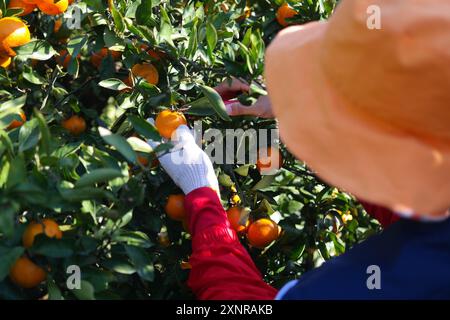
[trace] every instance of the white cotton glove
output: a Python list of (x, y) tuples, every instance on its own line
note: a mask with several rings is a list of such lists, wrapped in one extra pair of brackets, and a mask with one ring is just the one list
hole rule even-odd
[[(181, 125), (177, 129), (174, 134), (171, 141), (174, 146), (169, 152), (157, 157), (160, 163), (170, 177), (174, 180), (175, 184), (181, 188), (186, 195), (196, 189), (203, 187), (211, 187), (220, 197), (218, 181), (211, 161), (207, 155), (195, 142), (194, 136), (189, 128), (185, 125)], [(155, 149), (160, 143), (152, 140), (148, 140), (149, 145)], [(153, 119), (148, 119), (149, 123), (153, 123)]]

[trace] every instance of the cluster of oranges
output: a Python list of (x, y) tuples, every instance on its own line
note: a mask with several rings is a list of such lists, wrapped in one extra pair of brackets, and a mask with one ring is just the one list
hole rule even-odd
[[(13, 49), (15, 47), (21, 46), (27, 43), (31, 40), (30, 33), (28, 28), (24, 21), (16, 17), (5, 17), (0, 20), (0, 67), (7, 68), (11, 64), (12, 58), (16, 55)], [(9, 9), (16, 9), (23, 10), (17, 15), (22, 16), (30, 14), (37, 8), (47, 15), (58, 15), (64, 13), (73, 0), (10, 0), (8, 6)], [(57, 21), (61, 24), (61, 19)]]
[(280, 229), (277, 223), (269, 218), (262, 218), (252, 221), (252, 222), (248, 219), (243, 219), (246, 220), (245, 224), (241, 223), (244, 211), (244, 209), (238, 206), (232, 206), (227, 210), (227, 214), (228, 220), (232, 229), (236, 231), (240, 235), (246, 235), (249, 244), (256, 248), (262, 248), (266, 247), (278, 238), (280, 233)]
[[(263, 218), (250, 222), (248, 219), (245, 225), (241, 225), (241, 220), (243, 209), (239, 207), (235, 206), (227, 209), (227, 217), (231, 228), (236, 231), (240, 235), (246, 235), (248, 241), (250, 245), (256, 248), (263, 248), (269, 245), (279, 237), (280, 229), (276, 222), (268, 218)], [(184, 206), (185, 196), (181, 194), (173, 194), (168, 197), (165, 207), (165, 211), (168, 217), (176, 221), (182, 222), (185, 231), (189, 232), (189, 228), (185, 208)], [(164, 243), (167, 247), (167, 237), (164, 237)], [(162, 243), (163, 239), (159, 242)]]
[(18, 15), (23, 16), (30, 14), (37, 8), (47, 15), (58, 15), (64, 13), (67, 9), (69, 5), (73, 3), (74, 0), (14, 0), (10, 0), (8, 8), (20, 9), (24, 10)]
[[(18, 259), (13, 265), (10, 270), (9, 275), (12, 281), (19, 286), (23, 288), (31, 288), (35, 287), (45, 280), (47, 276), (46, 270), (34, 262), (25, 254)], [(57, 222), (51, 219), (44, 219), (39, 222), (31, 222), (27, 227), (22, 236), (22, 243), (25, 248), (28, 249), (32, 247), (36, 236), (43, 234), (50, 238), (62, 239), (62, 233)]]

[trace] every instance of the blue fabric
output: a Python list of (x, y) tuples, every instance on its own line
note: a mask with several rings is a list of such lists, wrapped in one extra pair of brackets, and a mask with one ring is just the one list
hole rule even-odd
[[(320, 267), (305, 274), (280, 298), (285, 299), (450, 299), (450, 219), (440, 222), (420, 222), (404, 219), (395, 223), (382, 232), (355, 246), (344, 254), (328, 261)], [(368, 290), (367, 281), (371, 274), (366, 273), (369, 265), (379, 265), (381, 273), (381, 289)]]

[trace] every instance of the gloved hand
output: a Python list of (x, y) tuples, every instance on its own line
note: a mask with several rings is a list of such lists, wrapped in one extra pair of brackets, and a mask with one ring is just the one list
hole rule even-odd
[[(207, 155), (195, 142), (194, 136), (189, 128), (185, 125), (181, 125), (176, 130), (171, 141), (174, 146), (168, 153), (158, 156), (160, 164), (174, 181), (176, 185), (180, 187), (186, 195), (196, 189), (203, 187), (209, 187), (216, 191), (220, 198), (218, 181), (211, 161)], [(155, 149), (160, 143), (152, 140), (148, 140), (149, 145)], [(148, 119), (149, 123), (154, 123), (153, 119)]]

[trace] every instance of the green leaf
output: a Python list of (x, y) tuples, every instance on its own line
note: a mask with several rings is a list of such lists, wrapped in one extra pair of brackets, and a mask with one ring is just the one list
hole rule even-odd
[(39, 234), (41, 235), (36, 236), (35, 242), (30, 250), (32, 253), (49, 257), (54, 258), (63, 258), (70, 257), (74, 252), (73, 248), (74, 242), (70, 239), (63, 239), (49, 238), (43, 234)]
[(152, 282), (154, 279), (154, 267), (152, 262), (150, 258), (145, 250), (134, 246), (125, 246), (125, 249), (133, 264), (136, 267), (138, 275), (144, 280)]
[(43, 115), (36, 109), (34, 109), (34, 115), (38, 122), (41, 135), (41, 144), (42, 148), (47, 155), (50, 155), (51, 141), (51, 136), (50, 131), (47, 125), (47, 123)]
[(80, 280), (81, 288), (79, 289), (73, 289), (71, 290), (76, 297), (80, 300), (95, 300), (95, 291), (93, 285), (89, 282), (85, 280)]
[(256, 183), (252, 188), (252, 190), (260, 190), (270, 186), (275, 179), (276, 175), (264, 175), (261, 180)]
[(24, 79), (28, 81), (33, 84), (39, 85), (45, 83), (46, 80), (42, 77), (36, 72), (28, 65), (25, 65), (24, 68), (23, 75)]
[(6, 204), (0, 206), (0, 234), (2, 234), (6, 237), (11, 239), (14, 235), (15, 228), (14, 227), (14, 222), (17, 214), (20, 208), (19, 204), (15, 202), (10, 201)]
[(127, 261), (123, 259), (116, 258), (112, 258), (103, 262), (102, 263), (103, 266), (118, 273), (123, 274), (129, 275), (134, 273), (136, 272), (136, 268)]
[(112, 90), (120, 91), (121, 90), (129, 88), (132, 89), (122, 81), (119, 79), (111, 78), (109, 79), (104, 80), (100, 82), (99, 81), (99, 86)]
[(189, 108), (185, 113), (187, 114), (199, 116), (210, 116), (215, 114), (215, 110), (211, 108), (211, 105), (208, 98), (206, 97), (202, 97), (188, 104)]
[(94, 187), (86, 187), (82, 188), (78, 188), (74, 189), (66, 188), (59, 188), (59, 192), (62, 198), (67, 201), (72, 202), (79, 202), (85, 200), (97, 199), (101, 199), (105, 198), (114, 201), (115, 199), (112, 193), (106, 190), (99, 189)]
[(35, 117), (22, 125), (19, 132), (19, 152), (23, 152), (32, 148), (36, 146), (40, 139), (41, 133), (38, 120)]
[(223, 173), (218, 176), (218, 181), (222, 186), (229, 187), (230, 187), (234, 185), (234, 183), (230, 176), (224, 173)]
[(115, 236), (114, 240), (118, 242), (122, 242), (126, 244), (131, 246), (135, 246), (143, 248), (149, 248), (153, 246), (153, 244), (145, 233), (138, 231), (129, 231), (121, 230), (119, 235)]
[(22, 247), (16, 247), (12, 248), (4, 247), (0, 247), (0, 282), (4, 280), (9, 273), (9, 271), (13, 265), (17, 260), (24, 252), (24, 248)]
[(117, 30), (120, 32), (124, 32), (125, 28), (125, 26), (124, 19), (122, 15), (116, 8), (114, 4), (114, 1), (110, 0), (111, 1), (108, 1), (110, 8), (111, 13)]
[(194, 23), (189, 33), (190, 34), (189, 39), (186, 55), (188, 58), (192, 58), (195, 54), (197, 50), (198, 46), (198, 19), (196, 18)]
[(47, 288), (49, 297), (47, 298), (50, 300), (63, 300), (63, 298), (60, 290), (53, 279), (51, 279), (47, 281)]
[(251, 165), (243, 165), (233, 170), (235, 171), (235, 172), (241, 176), (245, 177), (248, 176), (249, 169)]
[(148, 139), (150, 139), (156, 141), (161, 141), (161, 137), (159, 133), (155, 127), (150, 123), (144, 119), (140, 117), (134, 115), (130, 115), (128, 118), (131, 123), (132, 124), (134, 129), (141, 135)]
[(209, 22), (206, 26), (206, 37), (207, 43), (208, 53), (211, 59), (213, 59), (213, 52), (217, 44), (218, 38), (216, 29), (213, 24)]
[(103, 139), (109, 144), (113, 146), (130, 162), (134, 163), (138, 160), (136, 154), (132, 148), (126, 140), (126, 139), (121, 136), (111, 133), (108, 129), (101, 127), (99, 127), (99, 132)]
[(26, 94), (16, 98), (12, 99), (5, 102), (0, 105), (0, 110), (1, 112), (7, 109), (12, 108), (21, 108), (25, 105), (27, 97), (27, 95)]
[(54, 56), (57, 53), (49, 43), (43, 40), (34, 40), (20, 47), (13, 49), (16, 51), (17, 55), (24, 59), (47, 60)]
[(140, 5), (137, 7), (136, 14), (136, 23), (141, 25), (145, 25), (152, 26), (152, 24), (148, 25), (148, 22), (151, 21), (152, 13), (152, 1), (150, 0), (142, 0)]
[(100, 168), (102, 169), (97, 169), (83, 175), (75, 184), (76, 187), (79, 188), (95, 185), (95, 184), (103, 182), (107, 182), (111, 180), (119, 177), (123, 177), (122, 173), (119, 170), (107, 168)]
[(212, 107), (216, 112), (220, 118), (226, 121), (232, 121), (232, 120), (227, 113), (226, 110), (224, 103), (221, 97), (213, 88), (203, 85), (201, 85), (200, 88), (202, 92), (208, 99)]
[(134, 151), (139, 152), (148, 153), (152, 153), (153, 151), (152, 147), (146, 142), (136, 137), (129, 137), (126, 141), (130, 144)]
[(27, 172), (26, 170), (25, 161), (22, 156), (19, 156), (11, 160), (11, 166), (9, 172), (9, 174), (7, 180), (6, 187), (9, 188), (13, 187), (26, 180), (26, 176)]

